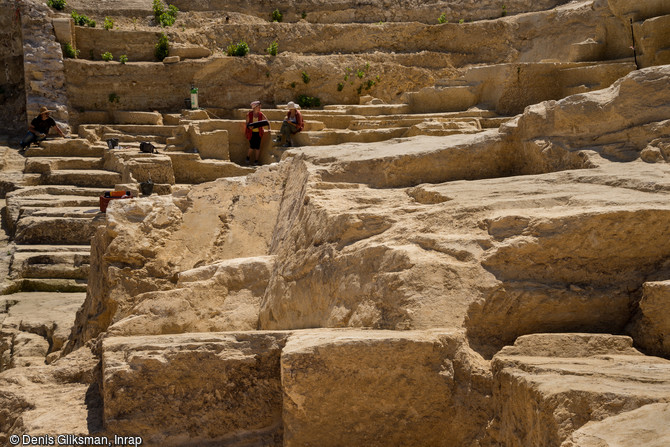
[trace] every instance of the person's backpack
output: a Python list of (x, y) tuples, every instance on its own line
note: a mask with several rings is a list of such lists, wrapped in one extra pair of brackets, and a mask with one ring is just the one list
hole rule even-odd
[(148, 142), (141, 142), (140, 145), (140, 151), (144, 153), (148, 153), (152, 154), (153, 153), (157, 153), (155, 146)]

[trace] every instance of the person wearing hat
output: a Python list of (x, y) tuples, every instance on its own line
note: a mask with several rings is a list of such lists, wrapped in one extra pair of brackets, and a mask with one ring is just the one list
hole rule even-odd
[(264, 127), (268, 127), (268, 133), (270, 130), (269, 123), (266, 117), (261, 111), (261, 101), (255, 101), (251, 103), (251, 111), (247, 113), (245, 134), (250, 146), (246, 159), (248, 165), (251, 161), (250, 158), (254, 153), (254, 162), (256, 165), (260, 165), (260, 147), (262, 138), (264, 134)]
[(43, 141), (47, 136), (51, 128), (54, 127), (60, 135), (61, 137), (65, 138), (65, 136), (56, 123), (54, 119), (49, 116), (50, 112), (47, 107), (41, 107), (39, 115), (31, 121), (28, 132), (20, 142), (21, 147), (20, 152), (23, 152), (31, 143)]
[(276, 142), (279, 143), (284, 143), (284, 147), (292, 147), (292, 141), (291, 136), (303, 130), (304, 126), (304, 122), (298, 106), (292, 101), (287, 104), (288, 108), (287, 115), (283, 121), (280, 131), (280, 135)]

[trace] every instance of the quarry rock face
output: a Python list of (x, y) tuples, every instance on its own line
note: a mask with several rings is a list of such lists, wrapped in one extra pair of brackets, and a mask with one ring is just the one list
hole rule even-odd
[[(72, 0), (67, 6), (101, 20), (111, 14), (117, 29), (72, 26), (69, 17), (28, 0), (21, 5), (21, 39), (0, 31), (8, 85), (16, 85), (18, 40), (23, 44), (28, 111), (41, 96), (78, 127), (78, 139), (50, 140), (19, 154), (14, 139), (0, 137), (0, 206), (7, 237), (0, 237), (0, 271), (6, 274), (0, 306), (0, 444), (14, 443), (10, 436), (52, 434), (140, 437), (147, 446), (339, 446), (570, 447), (659, 446), (667, 444), (670, 391), (667, 303), (670, 268), (670, 181), (670, 72), (667, 33), (669, 6), (660, 0), (628, 1), (454, 2), (311, 0), (293, 2), (282, 23), (267, 21), (277, 2), (203, 0), (173, 3), (181, 9), (174, 27), (158, 27), (150, 0), (91, 2)], [(250, 98), (261, 100), (272, 126), (258, 167), (244, 161), (249, 146), (241, 129)], [(290, 149), (271, 145), (291, 99), (318, 94), (324, 105), (304, 111), (307, 124)], [(98, 197), (105, 189), (133, 189), (150, 177), (156, 182), (155, 194), (110, 202), (106, 213), (98, 213)], [(32, 288), (62, 287), (60, 281), (87, 282), (87, 293), (36, 293)], [(64, 63), (50, 27), (53, 18), (59, 43), (72, 38), (81, 55)], [(158, 34), (170, 36), (172, 60), (153, 61)], [(190, 84), (200, 87), (202, 110), (181, 110)], [(243, 57), (225, 56), (226, 46), (246, 38), (252, 53)], [(158, 154), (137, 153), (142, 140), (160, 146)], [(95, 60), (105, 50), (115, 53), (113, 62)], [(109, 149), (104, 140), (118, 138), (121, 147)], [(278, 39), (278, 57), (265, 50)], [(115, 62), (127, 51), (128, 63)]]
[[(566, 440), (567, 436), (590, 420), (606, 423), (608, 417), (618, 415), (619, 420), (625, 419), (628, 412), (652, 403), (668, 401), (670, 361), (660, 358), (643, 356), (632, 348), (632, 339), (624, 337), (578, 334), (563, 335), (547, 334), (536, 334), (518, 338), (514, 346), (506, 347), (494, 357), (492, 365), (494, 373), (494, 404), (497, 408), (497, 424), (499, 431), (496, 435), (502, 444), (513, 446), (537, 446), (564, 445), (583, 445), (574, 442), (588, 437), (589, 429), (585, 426), (580, 434), (574, 433), (572, 442)], [(627, 427), (622, 427), (621, 431), (605, 435), (605, 439), (620, 439)], [(656, 413), (661, 418), (649, 424), (648, 430), (663, 430), (656, 425), (662, 421), (662, 413)], [(591, 431), (597, 424), (591, 423)], [(549, 349), (543, 345), (551, 343)], [(609, 445), (602, 441), (599, 445)]]

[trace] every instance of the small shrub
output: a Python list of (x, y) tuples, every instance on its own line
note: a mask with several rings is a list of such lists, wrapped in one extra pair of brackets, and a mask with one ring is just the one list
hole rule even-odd
[(128, 58), (127, 55), (124, 54), (119, 57), (119, 62), (122, 64), (126, 64), (124, 63), (128, 62)]
[(438, 18), (438, 23), (441, 24), (448, 23), (448, 21), (445, 13), (442, 13)]
[(504, 17), (507, 15), (506, 5), (502, 5), (502, 9), (501, 16)]
[(64, 0), (47, 0), (47, 5), (52, 8), (58, 10), (62, 10), (64, 9), (66, 5), (66, 1)]
[(154, 15), (155, 22), (163, 27), (168, 27), (174, 24), (176, 20), (177, 14), (179, 10), (175, 5), (170, 5), (166, 11), (163, 6), (161, 0), (153, 0), (153, 5), (152, 7)]
[(108, 17), (105, 17), (103, 26), (105, 30), (109, 30), (113, 29), (114, 25), (114, 24), (113, 20)]
[(102, 61), (103, 60), (107, 62), (108, 62), (113, 60), (113, 56), (111, 52), (105, 52), (101, 54)]
[(299, 95), (296, 100), (296, 101), (301, 107), (306, 108), (320, 107), (321, 106), (321, 102), (319, 98), (317, 97), (312, 97), (304, 95)]
[(460, 19), (458, 23), (461, 24), (463, 24), (465, 21), (465, 19)]
[(291, 88), (295, 88), (296, 86), (296, 82), (292, 82), (290, 85)]
[(249, 47), (246, 42), (240, 42), (236, 44), (230, 44), (227, 48), (227, 55), (230, 56), (244, 57), (245, 55), (249, 53)]
[(162, 27), (167, 27), (172, 25), (175, 23), (178, 10), (176, 6), (170, 5), (169, 10), (161, 14), (159, 18), (159, 22)]
[(71, 17), (73, 18), (75, 25), (82, 26), (84, 26), (95, 27), (96, 23), (94, 20), (92, 20), (85, 15), (81, 15), (77, 13), (74, 9), (71, 13)]
[(362, 70), (357, 70), (356, 74), (359, 79), (361, 79), (365, 76), (365, 72)]
[(120, 99), (120, 98), (117, 94), (113, 92), (114, 93), (110, 93), (108, 97), (108, 101), (113, 104), (114, 103), (119, 103)]
[(337, 86), (337, 91), (342, 91), (344, 87), (344, 83), (338, 83)]
[(278, 43), (277, 41), (273, 41), (269, 47), (266, 50), (267, 53), (272, 56), (276, 56), (278, 53)]
[(77, 58), (79, 54), (79, 50), (75, 50), (71, 44), (70, 43), (66, 43), (62, 45), (62, 49), (63, 55), (66, 58)]
[(283, 18), (283, 14), (277, 9), (276, 9), (270, 14), (271, 20), (269, 21), (274, 22), (282, 22)]
[(306, 84), (308, 84), (310, 81), (310, 77), (304, 70), (301, 74), (303, 82)]
[(302, 11), (301, 17), (302, 19), (306, 19), (307, 15), (306, 11)]
[(363, 86), (362, 84), (358, 86), (357, 91), (358, 95), (361, 95)]
[(167, 36), (162, 32), (158, 42), (155, 47), (155, 56), (157, 60), (161, 61), (169, 55), (169, 41)]
[(376, 82), (372, 80), (369, 79), (365, 84), (365, 89), (368, 90), (376, 84)]
[(153, 0), (153, 4), (152, 7), (154, 15), (154, 17), (158, 23), (158, 17), (159, 19), (160, 15), (164, 13), (164, 10), (163, 5), (161, 0)]

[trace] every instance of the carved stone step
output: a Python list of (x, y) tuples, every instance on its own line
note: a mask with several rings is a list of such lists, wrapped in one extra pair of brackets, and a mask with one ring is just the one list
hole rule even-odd
[(86, 171), (78, 170), (57, 170), (47, 174), (43, 174), (42, 181), (45, 184), (61, 185), (66, 184), (87, 187), (100, 187), (113, 188), (115, 184), (120, 183), (122, 178), (121, 174), (116, 172), (100, 170), (90, 170)]

